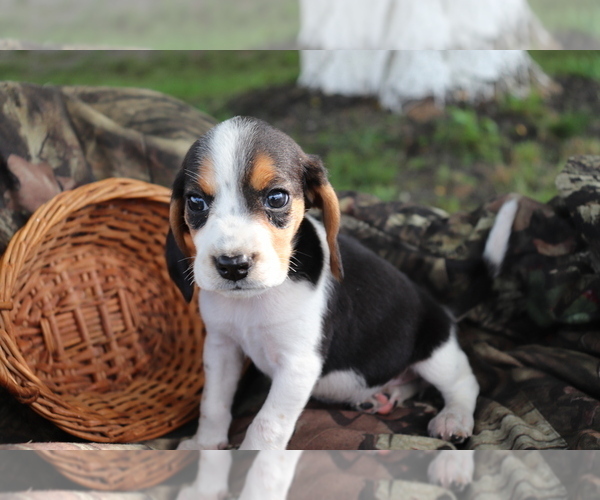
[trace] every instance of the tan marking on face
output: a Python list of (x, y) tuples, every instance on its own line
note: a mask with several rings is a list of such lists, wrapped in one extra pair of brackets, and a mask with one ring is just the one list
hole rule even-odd
[(272, 158), (267, 153), (258, 153), (255, 158), (253, 164), (250, 176), (250, 186), (257, 191), (262, 191), (272, 184), (277, 175), (276, 167)]
[(278, 228), (272, 225), (265, 216), (263, 222), (270, 232), (272, 244), (275, 251), (278, 256), (282, 266), (287, 268), (293, 251), (293, 239), (303, 219), (305, 210), (304, 200), (300, 198), (292, 200), (292, 206), (288, 225), (284, 228)]
[(198, 183), (200, 188), (204, 194), (211, 196), (215, 196), (216, 190), (216, 183), (214, 167), (211, 158), (205, 158), (198, 167)]

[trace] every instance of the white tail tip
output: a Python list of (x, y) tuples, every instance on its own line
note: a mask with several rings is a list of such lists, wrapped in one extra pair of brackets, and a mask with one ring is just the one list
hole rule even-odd
[(518, 199), (517, 196), (505, 202), (498, 212), (496, 219), (488, 237), (483, 254), (483, 258), (488, 266), (493, 277), (495, 277), (499, 274), (506, 254), (514, 220), (519, 206)]

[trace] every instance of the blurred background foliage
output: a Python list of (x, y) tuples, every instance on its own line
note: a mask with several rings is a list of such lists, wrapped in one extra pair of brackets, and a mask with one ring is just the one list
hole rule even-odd
[(288, 45), (294, 41), (299, 28), (299, 0), (65, 0), (0, 0), (0, 37), (40, 43), (91, 45), (154, 49), (176, 49), (183, 50), (200, 49), (273, 48), (282, 44)]
[[(183, 49), (179, 51), (38, 51), (0, 52), (0, 78), (44, 84), (134, 86), (151, 88), (179, 98), (222, 120), (237, 113), (259, 116), (292, 135), (306, 151), (322, 155), (329, 169), (332, 181), (338, 189), (355, 189), (373, 193), (387, 200), (395, 199), (439, 206), (450, 211), (472, 208), (498, 194), (514, 190), (545, 202), (555, 194), (554, 178), (570, 154), (600, 154), (600, 54), (594, 51), (567, 51), (531, 52), (532, 57), (557, 83), (561, 90), (547, 96), (535, 91), (525, 99), (500, 95), (495, 101), (478, 105), (449, 104), (444, 111), (398, 117), (380, 108), (374, 99), (327, 96), (295, 87), (299, 71), (299, 52), (292, 50), (230, 51), (189, 51), (195, 48), (294, 48), (299, 26), (299, 0), (102, 0), (0, 0), (0, 36), (38, 44), (104, 45), (156, 49)], [(528, 0), (543, 24), (566, 48), (600, 47), (600, 2), (596, 0)]]
[(295, 83), (299, 70), (299, 55), (296, 50), (282, 51), (0, 51), (0, 73), (3, 79), (55, 85), (100, 85), (145, 87), (171, 94), (223, 120), (238, 113), (252, 115), (265, 119), (293, 136), (307, 152), (321, 155), (329, 169), (332, 182), (337, 189), (355, 189), (372, 193), (386, 200), (401, 200), (436, 206), (451, 211), (471, 209), (497, 195), (513, 191), (547, 202), (555, 193), (554, 179), (569, 156), (579, 154), (600, 154), (600, 51), (531, 52), (532, 57), (557, 83), (557, 91), (546, 96), (534, 91), (524, 99), (501, 95), (494, 101), (475, 105), (449, 104), (443, 112), (434, 112), (425, 117), (399, 116), (382, 109), (374, 99), (328, 96), (298, 88)]

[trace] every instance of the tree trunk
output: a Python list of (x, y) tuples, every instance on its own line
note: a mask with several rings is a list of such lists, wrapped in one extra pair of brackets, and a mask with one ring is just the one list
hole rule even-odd
[(300, 47), (307, 49), (339, 49), (335, 50), (303, 50), (299, 84), (329, 93), (378, 96), (383, 106), (398, 111), (410, 102), (432, 96), (439, 105), (450, 99), (472, 100), (489, 99), (498, 92), (527, 93), (532, 82), (544, 88), (551, 82), (522, 50), (446, 50), (451, 49), (489, 49), (558, 48), (532, 13), (525, 0), (417, 0), (300, 0), (301, 16)]

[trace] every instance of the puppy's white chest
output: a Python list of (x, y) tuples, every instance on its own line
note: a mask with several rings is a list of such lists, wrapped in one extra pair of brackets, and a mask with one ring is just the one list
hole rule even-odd
[(227, 297), (218, 293), (202, 291), (200, 295), (200, 308), (209, 335), (223, 335), (235, 342), (260, 370), (272, 377), (279, 367), (297, 357), (317, 354), (321, 333), (321, 321), (324, 305), (318, 294), (308, 283), (287, 281), (283, 284), (256, 296), (248, 297)]

